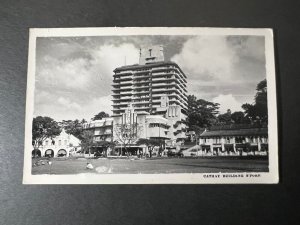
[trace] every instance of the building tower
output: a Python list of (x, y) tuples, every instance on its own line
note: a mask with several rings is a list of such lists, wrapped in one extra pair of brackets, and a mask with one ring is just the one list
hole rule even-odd
[(151, 46), (151, 47), (140, 49), (140, 57), (139, 64), (119, 67), (114, 70), (112, 95), (113, 97), (113, 115), (116, 116), (124, 113), (131, 103), (135, 112), (146, 112), (152, 115), (165, 115), (167, 105), (179, 108), (182, 113), (186, 114), (187, 102), (186, 76), (176, 63), (164, 60), (163, 46)]

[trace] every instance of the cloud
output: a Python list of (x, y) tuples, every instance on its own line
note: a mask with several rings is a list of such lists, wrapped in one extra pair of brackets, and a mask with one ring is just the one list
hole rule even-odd
[(98, 78), (94, 80), (98, 85), (98, 92), (103, 95), (107, 95), (111, 93), (111, 87), (113, 76), (113, 70), (118, 67), (126, 65), (134, 64), (138, 63), (139, 57), (139, 53), (138, 55), (139, 50), (132, 44), (125, 43), (120, 45), (105, 45), (101, 46), (97, 49), (90, 52), (93, 58), (93, 62), (94, 68), (93, 66), (92, 73)]
[(106, 95), (108, 96), (103, 96), (98, 98), (94, 98), (86, 104), (83, 110), (83, 114), (85, 115), (85, 118), (89, 119), (101, 111), (103, 111), (109, 114), (110, 115), (112, 115), (112, 99), (111, 95)]
[(91, 64), (90, 60), (85, 58), (80, 58), (69, 60), (61, 60), (47, 56), (45, 56), (43, 63), (38, 68), (36, 77), (37, 79), (37, 85), (47, 86), (59, 89), (84, 89), (88, 86), (91, 74), (90, 75), (90, 70)]
[(68, 109), (69, 110), (74, 110), (78, 111), (82, 108), (81, 107), (78, 103), (74, 102), (73, 102), (68, 98), (63, 97), (59, 97), (57, 101), (57, 103), (61, 106), (59, 107), (64, 107)]
[[(110, 115), (112, 115), (112, 106), (111, 95), (99, 97), (100, 98), (92, 98), (84, 103), (75, 101), (77, 99), (71, 99), (67, 97), (58, 97), (54, 94), (42, 92), (42, 98), (38, 97), (36, 99), (37, 103), (34, 109), (34, 117), (39, 115), (44, 116), (49, 116), (58, 121), (72, 119), (80, 119), (84, 118), (88, 120), (92, 118), (93, 116), (101, 111), (104, 111)], [(43, 96), (47, 96), (47, 98), (43, 98)]]
[(126, 64), (133, 64), (138, 62), (138, 49), (132, 44), (128, 43), (124, 43), (120, 45), (106, 44), (100, 44), (99, 46), (81, 45), (75, 40), (62, 43), (53, 42), (49, 40), (43, 45), (49, 45), (49, 47), (42, 46), (37, 55), (37, 75), (36, 73), (37, 86), (41, 88), (51, 88), (57, 90), (71, 90), (69, 91), (79, 90), (82, 92), (88, 92), (96, 90), (102, 95), (107, 95), (110, 91), (110, 84), (112, 83), (113, 71), (116, 67), (124, 65), (126, 60)]
[(232, 94), (226, 95), (222, 95), (222, 94), (218, 96), (214, 98), (213, 97), (213, 102), (221, 104), (219, 109), (220, 113), (225, 113), (229, 108), (232, 112), (237, 111), (242, 111), (241, 105), (243, 105), (235, 99)]
[(232, 77), (233, 67), (234, 63), (238, 60), (237, 56), (232, 48), (230, 48), (228, 44), (225, 36), (201, 36), (197, 37), (194, 37), (185, 42), (180, 53), (175, 55), (172, 60), (178, 63), (186, 72), (190, 78), (194, 79), (196, 78), (202, 80), (227, 80)]
[(199, 98), (203, 98), (211, 101), (219, 95), (231, 95), (235, 96), (240, 95), (247, 96), (242, 99), (250, 98), (255, 90), (257, 83), (266, 77), (265, 64), (265, 55), (264, 38), (259, 36), (194, 36), (185, 41), (180, 52), (170, 59), (179, 64), (188, 77), (187, 87), (189, 94), (194, 94)]
[(233, 110), (234, 106), (254, 97), (256, 84), (265, 77), (264, 41), (263, 37), (225, 36), (172, 36), (138, 36), (116, 37), (75, 37), (53, 38), (38, 38), (37, 43), (35, 99), (35, 115), (48, 115), (58, 120), (81, 118), (89, 119), (97, 113), (103, 110), (111, 114), (111, 87), (113, 76), (113, 70), (117, 67), (138, 63), (139, 51), (140, 46), (152, 44), (161, 44), (165, 45), (166, 58), (178, 63), (187, 76), (188, 94), (194, 94), (198, 97), (210, 101), (216, 99), (220, 103), (224, 102), (225, 108), (229, 107)]
[(265, 59), (264, 37), (262, 36), (228, 36), (227, 39), (227, 43), (229, 44), (230, 48), (233, 48), (236, 53), (241, 57), (251, 58), (258, 61), (264, 61)]
[(101, 111), (105, 111), (111, 115), (111, 87), (113, 76), (113, 70), (117, 67), (124, 65), (126, 60), (126, 64), (134, 64), (138, 62), (138, 49), (133, 44), (125, 43), (119, 45), (107, 44), (103, 44), (99, 46), (82, 45), (76, 40), (61, 43), (56, 41), (49, 40), (45, 43), (38, 51), (35, 97), (35, 115), (45, 115), (50, 116), (58, 120), (81, 118), (89, 119), (97, 113)]

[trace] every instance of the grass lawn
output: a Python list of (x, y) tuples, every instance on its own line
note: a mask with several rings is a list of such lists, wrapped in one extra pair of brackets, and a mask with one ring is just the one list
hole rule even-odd
[[(112, 173), (119, 174), (158, 173), (188, 173), (231, 172), (268, 172), (268, 159), (252, 159), (224, 157), (212, 157), (210, 158), (165, 158), (133, 160), (129, 159), (108, 159), (104, 158), (96, 159), (75, 158), (55, 159), (51, 159), (52, 164), (50, 167), (45, 158), (45, 165), (33, 166), (32, 169), (32, 174), (69, 174), (92, 173), (100, 173), (105, 174)], [(87, 162), (89, 162), (95, 167), (91, 170), (86, 169)], [(42, 159), (33, 159), (35, 161)]]

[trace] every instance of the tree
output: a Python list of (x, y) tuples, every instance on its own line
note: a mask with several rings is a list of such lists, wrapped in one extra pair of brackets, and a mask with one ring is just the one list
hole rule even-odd
[(218, 125), (227, 125), (232, 124), (231, 113), (232, 112), (228, 109), (226, 113), (222, 114), (219, 114), (217, 118), (218, 120)]
[(247, 123), (246, 124), (250, 122), (250, 120), (248, 120), (245, 116), (243, 112), (239, 111), (235, 112), (231, 114), (231, 119), (234, 123), (235, 124), (243, 124)]
[(197, 99), (194, 95), (190, 95), (189, 94), (188, 99), (187, 119), (186, 122), (187, 124), (190, 128), (193, 124), (201, 128), (209, 127), (215, 123), (217, 119), (216, 116), (218, 113), (219, 105), (220, 104), (211, 102), (201, 99)]
[(152, 157), (152, 153), (154, 149), (154, 147), (159, 147), (161, 150), (162, 141), (157, 139), (151, 139), (141, 138), (135, 143), (138, 145), (146, 145), (148, 149), (150, 154), (150, 158)]
[(59, 125), (58, 127), (58, 123), (51, 118), (49, 117), (45, 117), (40, 116), (33, 118), (32, 129), (32, 141), (34, 148), (34, 150), (38, 149), (41, 144), (42, 146), (43, 141), (47, 139), (47, 138), (51, 138), (51, 139), (59, 135), (61, 131)]
[(82, 151), (84, 152), (88, 152), (90, 155), (91, 151), (91, 147), (93, 147), (95, 145), (94, 140), (94, 133), (92, 131), (88, 130), (84, 130), (82, 135), (82, 139), (81, 143)]
[(107, 149), (110, 148), (114, 148), (116, 145), (116, 143), (112, 141), (102, 141), (104, 140), (96, 142), (96, 146), (99, 147), (103, 147), (105, 152), (105, 156), (107, 156)]
[(244, 110), (246, 116), (250, 121), (255, 123), (258, 122), (258, 123), (267, 122), (268, 120), (267, 100), (267, 82), (265, 78), (264, 80), (258, 83), (256, 88), (257, 92), (254, 99), (255, 100), (254, 104), (250, 104), (248, 103), (241, 105)]
[(100, 112), (93, 117), (92, 120), (101, 120), (101, 119), (109, 117), (109, 114), (108, 114), (103, 111)]
[[(116, 141), (121, 144), (128, 156), (128, 153), (127, 148), (131, 145), (135, 143), (138, 139), (138, 128), (139, 128), (137, 123), (133, 123), (135, 124), (118, 124), (114, 125), (114, 137), (116, 137)], [(120, 153), (122, 156), (122, 149)]]
[(78, 139), (82, 140), (83, 130), (83, 125), (85, 122), (85, 120), (81, 121), (80, 121), (77, 119), (73, 120), (64, 120), (62, 121), (62, 125), (64, 128), (66, 132), (66, 133), (71, 134), (78, 138)]
[(268, 116), (267, 103), (267, 82), (265, 78), (264, 80), (258, 83), (256, 88), (257, 92), (255, 98), (255, 104), (257, 116), (263, 121), (267, 121)]

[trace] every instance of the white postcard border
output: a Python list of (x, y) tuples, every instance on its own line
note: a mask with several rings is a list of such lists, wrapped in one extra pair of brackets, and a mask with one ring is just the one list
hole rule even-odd
[[(276, 83), (274, 55), (273, 33), (272, 29), (258, 28), (193, 28), (189, 27), (183, 28), (174, 27), (170, 28), (162, 27), (149, 27), (145, 28), (135, 27), (126, 28), (115, 27), (111, 28), (30, 28), (28, 63), (26, 106), (25, 137), (24, 164), (23, 175), (23, 184), (259, 184), (279, 183), (278, 158), (278, 141), (277, 118), (276, 89)], [(34, 102), (35, 76), (36, 37), (61, 37), (84, 36), (125, 36), (127, 35), (225, 35), (242, 35), (265, 36), (265, 42), (266, 71), (268, 86), (268, 116), (269, 120), (268, 124), (269, 140), (269, 172), (245, 172), (223, 173), (186, 173), (164, 174), (94, 174), (60, 175), (31, 175), (31, 159), (32, 125)]]

